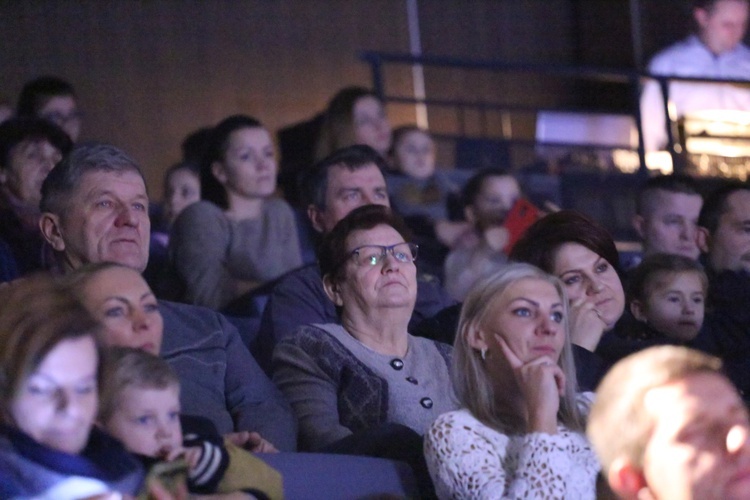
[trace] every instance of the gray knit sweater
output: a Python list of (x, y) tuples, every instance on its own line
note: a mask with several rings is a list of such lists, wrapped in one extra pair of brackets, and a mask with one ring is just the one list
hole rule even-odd
[(280, 342), (274, 351), (273, 361), (274, 371), (273, 379), (292, 405), (299, 424), (299, 447), (303, 450), (316, 450), (356, 432), (388, 422), (402, 424), (411, 428), (421, 435), (440, 414), (458, 408), (450, 381), (449, 368), (452, 348), (448, 345), (409, 335), (407, 355), (402, 358), (380, 354), (363, 345), (338, 324), (300, 326), (295, 334)]
[(177, 272), (186, 285), (186, 302), (219, 310), (238, 295), (237, 280), (256, 282), (260, 284), (277, 278), (285, 273), (302, 265), (295, 219), (291, 207), (281, 199), (271, 198), (264, 201), (262, 215), (257, 219), (235, 221), (228, 219), (219, 207), (209, 202), (198, 202), (185, 209), (175, 222), (170, 235), (170, 257)]

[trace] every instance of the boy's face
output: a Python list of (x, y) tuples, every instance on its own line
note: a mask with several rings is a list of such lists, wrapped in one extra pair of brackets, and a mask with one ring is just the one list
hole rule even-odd
[(662, 334), (679, 341), (689, 341), (697, 335), (702, 325), (704, 317), (705, 297), (703, 286), (700, 276), (697, 272), (681, 272), (666, 274), (656, 277), (657, 283), (648, 294), (644, 310), (641, 315), (652, 327)]
[(104, 424), (105, 430), (121, 441), (128, 451), (151, 457), (164, 457), (172, 450), (182, 446), (182, 431), (179, 417), (180, 413), (179, 392), (178, 387), (169, 387), (161, 389), (126, 387), (119, 396), (113, 415)]

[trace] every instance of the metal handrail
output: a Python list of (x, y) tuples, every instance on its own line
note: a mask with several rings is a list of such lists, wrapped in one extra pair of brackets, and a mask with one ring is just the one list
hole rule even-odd
[[(386, 94), (383, 72), (383, 65), (388, 64), (413, 65), (418, 64), (425, 66), (508, 72), (539, 74), (559, 77), (580, 78), (606, 83), (629, 84), (632, 88), (639, 89), (640, 75), (633, 71), (580, 66), (576, 67), (568, 65), (518, 63), (498, 60), (471, 60), (452, 57), (403, 54), (367, 51), (360, 53), (360, 58), (370, 65), (374, 92), (385, 102), (395, 102), (421, 104), (434, 104), (454, 107), (458, 109), (466, 108), (514, 111), (537, 111), (542, 108), (535, 106), (477, 101), (472, 102), (458, 99), (416, 99), (412, 97), (390, 96)], [(640, 121), (640, 109), (636, 106), (635, 120), (638, 131), (638, 150), (641, 166), (645, 173), (645, 151), (643, 145)], [(547, 144), (540, 141), (514, 141), (514, 143), (528, 143)], [(548, 109), (571, 110), (570, 106), (565, 107), (544, 107)], [(548, 143), (553, 146), (560, 143)], [(635, 94), (637, 100), (637, 90)]]
[[(639, 102), (641, 82), (645, 79), (652, 79), (658, 82), (663, 98), (668, 147), (673, 159), (673, 165), (680, 165), (678, 158), (680, 154), (676, 147), (674, 125), (668, 112), (669, 92), (669, 82), (674, 81), (750, 85), (750, 80), (736, 80), (678, 76), (680, 75), (657, 75), (635, 70), (552, 64), (538, 64), (520, 63), (497, 60), (473, 60), (443, 56), (416, 56), (411, 54), (365, 51), (360, 53), (360, 58), (370, 64), (374, 92), (385, 102), (418, 103), (465, 108), (517, 111), (537, 111), (541, 109), (556, 109), (553, 107), (544, 107), (477, 101), (468, 101), (457, 99), (416, 99), (412, 97), (390, 96), (386, 94), (383, 73), (383, 64), (419, 65), (426, 66), (505, 72), (528, 73), (561, 77), (575, 78), (604, 83), (618, 83), (627, 85), (632, 89), (634, 105), (630, 114), (634, 119), (636, 125), (638, 140), (637, 150), (641, 167), (639, 172), (645, 175), (646, 170), (641, 111)], [(570, 110), (570, 107), (558, 108)]]

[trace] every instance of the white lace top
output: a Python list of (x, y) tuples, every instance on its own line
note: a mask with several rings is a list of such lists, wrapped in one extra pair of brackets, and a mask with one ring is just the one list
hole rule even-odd
[[(557, 434), (536, 433), (514, 436), (507, 436), (481, 423), (466, 408), (441, 415), (433, 424), (425, 437), (425, 453), (428, 466), (439, 498), (478, 499), (594, 499), (596, 495), (595, 482), (600, 466), (585, 436), (559, 425)], [(581, 395), (582, 404), (588, 408), (594, 395), (587, 393)]]

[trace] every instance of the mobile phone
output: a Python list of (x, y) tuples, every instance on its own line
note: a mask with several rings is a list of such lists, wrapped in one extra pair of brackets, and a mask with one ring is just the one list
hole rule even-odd
[(176, 495), (183, 491), (187, 484), (188, 472), (188, 465), (186, 461), (182, 459), (178, 459), (170, 462), (159, 462), (152, 466), (148, 473), (145, 484), (146, 491), (145, 496), (142, 495), (138, 498), (149, 498), (148, 491), (149, 486), (155, 481), (159, 483), (162, 487), (170, 493)]
[(508, 233), (508, 241), (503, 251), (508, 256), (513, 247), (523, 234), (538, 218), (540, 213), (539, 209), (525, 198), (518, 198), (511, 208), (507, 215), (503, 225), (506, 229)]

